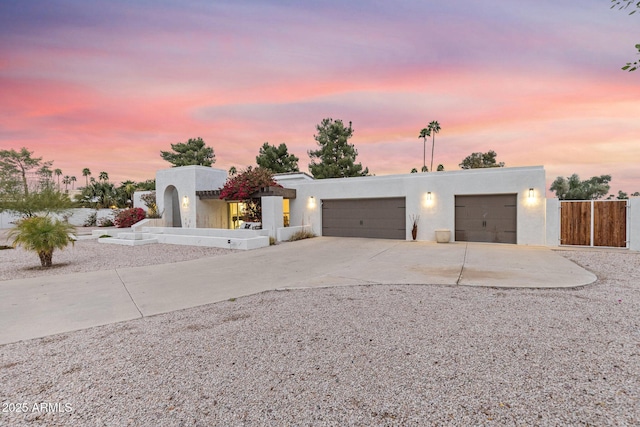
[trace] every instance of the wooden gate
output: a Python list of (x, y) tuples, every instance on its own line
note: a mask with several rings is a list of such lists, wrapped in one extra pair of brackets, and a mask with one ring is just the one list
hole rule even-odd
[(627, 247), (627, 200), (616, 200), (614, 201), (561, 201), (560, 230), (561, 245), (599, 246), (614, 247)]

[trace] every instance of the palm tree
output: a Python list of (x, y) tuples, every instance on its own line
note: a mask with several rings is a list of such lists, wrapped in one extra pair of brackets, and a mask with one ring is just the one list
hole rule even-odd
[(423, 164), (422, 171), (426, 173), (426, 138), (430, 136), (430, 128), (423, 128), (420, 132), (419, 138), (423, 138), (424, 143), (423, 144)]
[(65, 191), (68, 191), (68, 185), (71, 183), (70, 176), (66, 175), (63, 179), (62, 182), (65, 186)]
[(70, 181), (72, 185), (72, 190), (74, 189), (75, 185), (76, 184), (74, 184), (77, 180), (75, 176), (71, 176), (70, 179)]
[(432, 136), (432, 152), (430, 170), (434, 171), (433, 170), (433, 157), (434, 151), (435, 135), (437, 132), (438, 134), (441, 129), (440, 125), (439, 125), (438, 121), (431, 121), (428, 126), (428, 128)]
[(108, 181), (109, 179), (108, 173), (103, 171), (104, 172), (100, 172), (99, 176), (99, 180), (102, 181)]
[(60, 190), (60, 177), (62, 174), (62, 170), (58, 168), (54, 170), (54, 174), (57, 176), (58, 186), (58, 190)]
[(89, 168), (84, 168), (82, 171), (82, 175), (85, 177), (86, 181), (86, 186), (90, 185), (89, 184), (88, 178), (91, 174), (91, 172)]
[(64, 249), (69, 243), (74, 244), (75, 238), (75, 227), (67, 222), (57, 220), (53, 221), (49, 216), (37, 217), (26, 218), (19, 221), (14, 228), (10, 230), (9, 237), (14, 239), (12, 243), (14, 247), (21, 246), (26, 250), (36, 252), (40, 259), (42, 267), (50, 267), (52, 264), (52, 256), (55, 249)]

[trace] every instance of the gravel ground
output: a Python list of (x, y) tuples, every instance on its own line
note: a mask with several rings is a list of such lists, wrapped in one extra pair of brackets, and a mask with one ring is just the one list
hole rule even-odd
[[(53, 256), (53, 266), (49, 268), (42, 268), (37, 254), (28, 252), (21, 248), (0, 250), (0, 281), (5, 280), (89, 271), (94, 271), (183, 261), (226, 254), (236, 251), (227, 249), (161, 244), (144, 245), (138, 247), (99, 243), (97, 239), (83, 240), (81, 233), (90, 235), (92, 228), (78, 228), (80, 239), (63, 250), (55, 250)], [(6, 240), (7, 230), (0, 230), (0, 245), (10, 245), (11, 241)]]
[(446, 286), (368, 286), (268, 292), (221, 303), (86, 330), (0, 346), (0, 426), (119, 426), (456, 425), (521, 426), (592, 425), (640, 425), (640, 253), (587, 251), (558, 252), (598, 274), (599, 281), (579, 289), (545, 290), (501, 289)]

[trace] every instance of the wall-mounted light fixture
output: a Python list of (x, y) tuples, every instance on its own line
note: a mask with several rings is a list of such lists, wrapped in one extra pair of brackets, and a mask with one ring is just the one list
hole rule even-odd
[(314, 209), (316, 206), (316, 201), (314, 197), (315, 196), (310, 196), (308, 200), (308, 208), (310, 209)]
[(189, 206), (189, 200), (188, 196), (184, 195), (182, 201), (182, 207), (184, 208), (188, 208)]
[(531, 199), (535, 198), (534, 197), (534, 188), (529, 188), (528, 197)]
[(431, 191), (423, 194), (423, 206), (427, 207), (431, 207), (433, 205), (434, 201), (434, 196)]

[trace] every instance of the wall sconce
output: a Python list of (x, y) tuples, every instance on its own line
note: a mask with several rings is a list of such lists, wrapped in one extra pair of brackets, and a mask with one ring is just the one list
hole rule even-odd
[(424, 194), (423, 199), (423, 204), (425, 207), (429, 207), (433, 205), (434, 202), (433, 201), (434, 197), (432, 193), (433, 192), (428, 192)]
[(184, 208), (188, 208), (189, 206), (189, 200), (188, 196), (183, 196), (182, 203), (182, 207)]
[(316, 206), (316, 201), (314, 197), (315, 196), (310, 196), (308, 200), (308, 208), (310, 209), (314, 209)]
[(529, 188), (529, 190), (528, 195), (529, 199), (533, 199), (534, 197), (534, 188)]

